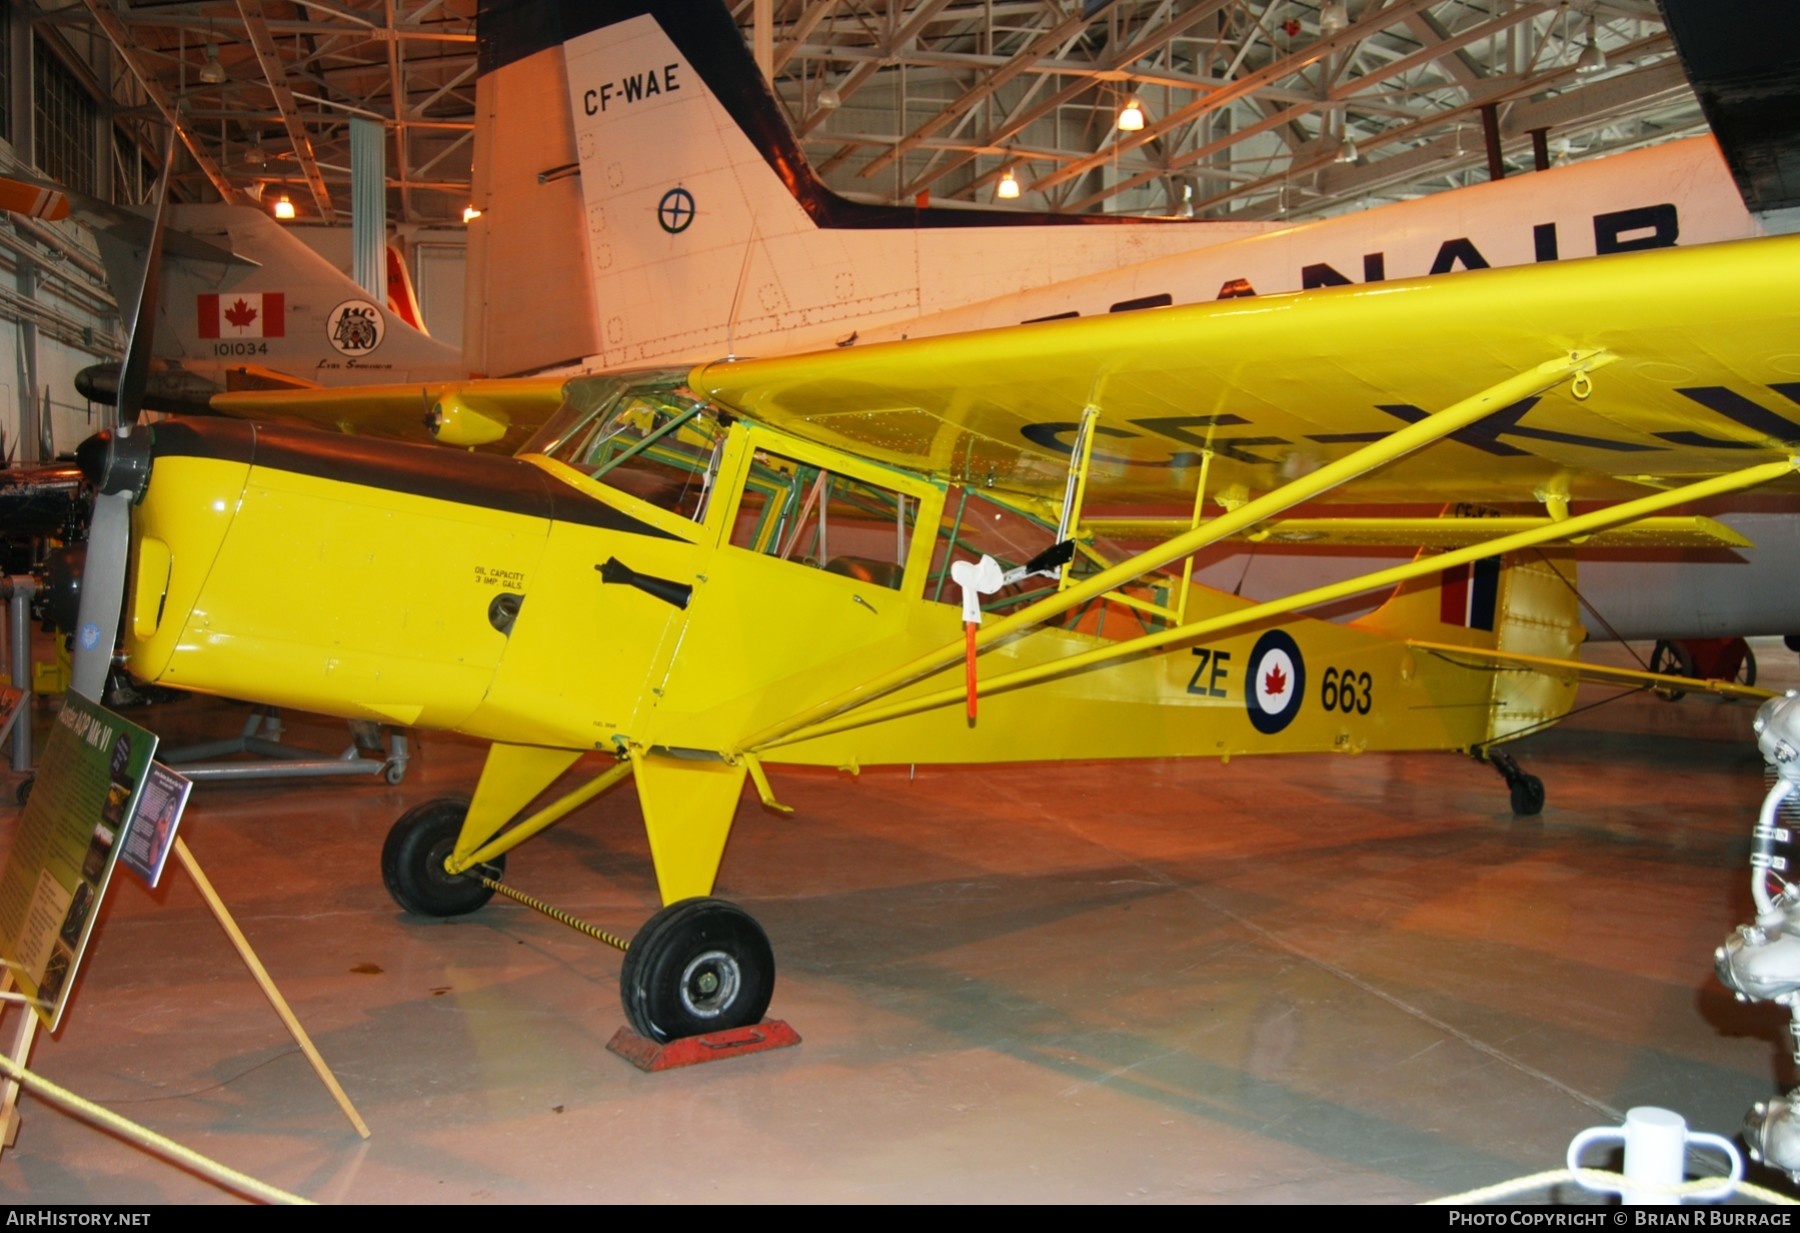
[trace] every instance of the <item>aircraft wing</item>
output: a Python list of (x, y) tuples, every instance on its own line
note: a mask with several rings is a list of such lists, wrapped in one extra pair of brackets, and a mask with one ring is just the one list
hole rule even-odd
[(420, 442), (435, 439), (446, 445), (473, 446), (514, 453), (561, 403), (565, 377), (531, 377), (351, 387), (241, 390), (212, 395), (209, 407), (216, 413), (241, 418), (282, 421), (366, 436)]
[[(1447, 407), (1494, 398), (1492, 412), (1431, 446), (1390, 460), (1333, 493), (1362, 502), (1561, 502), (1624, 498), (1788, 457), (1800, 434), (1800, 308), (1792, 291), (1800, 272), (1800, 236), (1681, 248), (1053, 322), (790, 357), (703, 364), (689, 378), (694, 390), (786, 432), (905, 468), (1046, 500), (1060, 500), (1083, 412), (1095, 409), (1086, 502), (1133, 506), (1192, 496), (1205, 464), (1207, 497), (1232, 501), (1274, 490)], [(1560, 359), (1565, 370), (1534, 385), (1520, 378)]]

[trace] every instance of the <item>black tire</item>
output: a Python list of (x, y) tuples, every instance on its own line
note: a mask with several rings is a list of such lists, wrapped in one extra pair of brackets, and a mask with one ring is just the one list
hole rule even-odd
[[(470, 803), (462, 798), (444, 798), (420, 804), (402, 815), (390, 830), (383, 847), (381, 865), (384, 884), (397, 904), (406, 911), (421, 916), (444, 917), (468, 914), (482, 907), (494, 893), (471, 874), (449, 875), (443, 866), (455, 845)], [(496, 878), (504, 871), (505, 859), (502, 855), (482, 867)]]
[[(1654, 673), (1692, 677), (1694, 665), (1691, 653), (1685, 645), (1679, 642), (1662, 640), (1655, 643), (1649, 662), (1649, 670)], [(1678, 688), (1656, 687), (1655, 692), (1667, 701), (1676, 701), (1686, 696), (1686, 691)]]
[(736, 904), (713, 898), (693, 898), (670, 905), (653, 916), (634, 937), (621, 971), (621, 997), (628, 1021), (639, 1034), (659, 1042), (753, 1025), (761, 1021), (774, 991), (775, 967), (772, 949), (759, 923)]
[(388, 762), (382, 773), (384, 781), (390, 785), (398, 785), (403, 781), (405, 773), (405, 764), (397, 762)]
[(1542, 780), (1535, 775), (1521, 774), (1510, 786), (1511, 805), (1515, 816), (1526, 817), (1534, 817), (1540, 814), (1545, 802), (1545, 790)]
[(1735, 678), (1738, 683), (1748, 687), (1755, 685), (1757, 677), (1757, 661), (1753, 650), (1747, 643), (1744, 648), (1743, 658)]
[(15, 797), (17, 804), (22, 807), (27, 804), (35, 783), (35, 775), (29, 775), (16, 786)]

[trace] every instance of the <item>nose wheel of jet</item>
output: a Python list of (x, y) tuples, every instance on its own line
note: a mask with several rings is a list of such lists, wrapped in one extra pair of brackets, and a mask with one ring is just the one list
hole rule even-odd
[(773, 994), (775, 971), (773, 952), (763, 929), (746, 911), (731, 903), (710, 897), (679, 901), (661, 910), (642, 927), (628, 949), (621, 974), (621, 997), (629, 1023), (640, 1034), (658, 1042), (755, 1025), (761, 1021)]
[[(454, 847), (470, 804), (465, 798), (443, 798), (421, 804), (403, 814), (393, 825), (384, 844), (381, 860), (383, 881), (391, 896), (404, 910), (417, 915), (440, 917), (462, 915), (475, 911), (488, 902), (494, 892), (481, 881), (476, 871), (452, 876), (444, 866)], [(504, 869), (505, 858), (501, 855), (480, 869), (496, 879)]]

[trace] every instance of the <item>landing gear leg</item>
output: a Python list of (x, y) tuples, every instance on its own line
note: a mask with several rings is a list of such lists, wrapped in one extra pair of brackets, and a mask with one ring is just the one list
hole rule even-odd
[(1475, 753), (1476, 758), (1493, 766), (1506, 782), (1509, 790), (1512, 810), (1517, 817), (1535, 817), (1541, 813), (1545, 800), (1545, 788), (1539, 777), (1522, 771), (1512, 756), (1504, 751), (1489, 749), (1478, 749)]
[(633, 939), (621, 971), (621, 997), (629, 1023), (639, 1034), (659, 1042), (753, 1025), (761, 1021), (772, 996), (775, 974), (773, 951), (760, 925), (740, 907), (716, 898), (692, 898), (670, 905), (651, 918)]

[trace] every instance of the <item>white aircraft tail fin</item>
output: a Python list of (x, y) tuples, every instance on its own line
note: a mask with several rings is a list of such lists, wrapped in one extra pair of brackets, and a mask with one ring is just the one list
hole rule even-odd
[[(259, 209), (224, 205), (173, 206), (161, 275), (153, 357), (163, 366), (152, 384), (150, 406), (173, 410), (204, 399), (208, 389), (227, 388), (236, 369), (266, 370), (302, 383), (335, 385), (453, 379), (466, 373), (459, 352), (410, 324), (389, 305), (376, 305), (352, 280)], [(92, 225), (113, 286), (130, 286), (144, 259), (146, 238), (138, 229), (97, 220)], [(83, 386), (91, 396), (107, 397), (106, 377), (91, 370)], [(397, 284), (410, 299), (409, 283)]]
[[(602, 367), (719, 357), (728, 347), (747, 355), (852, 342), (858, 330), (1264, 231), (1264, 223), (1189, 223), (1158, 219), (1050, 215), (853, 201), (825, 189), (806, 161), (778, 100), (758, 71), (727, 8), (716, 0), (482, 0), (474, 204), (483, 211), (471, 234), (471, 291), (465, 327), (476, 369), (498, 376), (581, 359)], [(545, 239), (580, 235), (578, 253)], [(745, 290), (735, 318), (732, 309), (741, 276)]]

